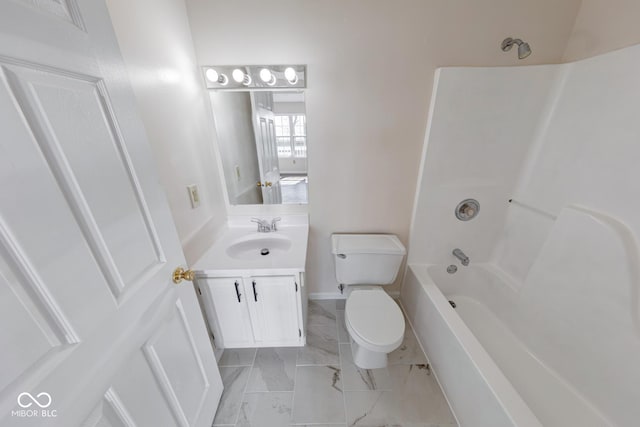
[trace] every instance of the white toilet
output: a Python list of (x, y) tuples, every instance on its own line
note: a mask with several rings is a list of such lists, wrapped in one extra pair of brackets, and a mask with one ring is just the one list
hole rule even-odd
[(382, 234), (332, 234), (332, 251), (335, 261), (336, 280), (346, 288), (345, 324), (350, 337), (353, 356), (355, 363), (359, 368), (370, 369), (380, 368), (387, 365), (387, 354), (399, 347), (403, 339), (405, 326), (404, 317), (399, 307), (381, 286), (391, 284), (395, 281), (406, 250), (396, 235)]

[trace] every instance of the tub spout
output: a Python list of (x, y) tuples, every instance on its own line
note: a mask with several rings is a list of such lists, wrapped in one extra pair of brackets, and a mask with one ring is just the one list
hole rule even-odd
[(457, 248), (452, 252), (455, 257), (458, 258), (463, 266), (468, 266), (469, 264), (469, 259), (464, 253), (461, 249)]

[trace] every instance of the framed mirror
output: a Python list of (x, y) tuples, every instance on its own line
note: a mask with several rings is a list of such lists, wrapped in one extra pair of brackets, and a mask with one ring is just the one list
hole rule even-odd
[(308, 204), (307, 143), (305, 100), (303, 91), (209, 91), (218, 139), (218, 146), (230, 205), (281, 204)]

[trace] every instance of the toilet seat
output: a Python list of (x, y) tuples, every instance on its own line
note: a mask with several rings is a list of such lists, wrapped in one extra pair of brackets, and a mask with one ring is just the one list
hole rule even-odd
[(388, 353), (394, 350), (402, 343), (405, 327), (404, 317), (399, 307), (385, 291), (379, 288), (372, 289), (354, 289), (350, 294), (346, 302), (345, 311), (345, 324), (350, 335), (357, 344), (369, 350), (384, 353)]

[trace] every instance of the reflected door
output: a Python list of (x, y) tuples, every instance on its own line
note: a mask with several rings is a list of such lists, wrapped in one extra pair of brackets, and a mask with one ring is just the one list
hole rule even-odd
[(0, 325), (0, 426), (210, 426), (223, 387), (192, 284), (172, 284), (171, 271), (185, 262), (172, 218), (155, 172), (152, 158), (104, 1), (95, 0), (0, 1)]
[(254, 129), (256, 144), (262, 187), (263, 204), (280, 204), (282, 201), (280, 178), (274, 116), (273, 111), (273, 106), (272, 93), (268, 92), (251, 92), (252, 109), (254, 117)]

